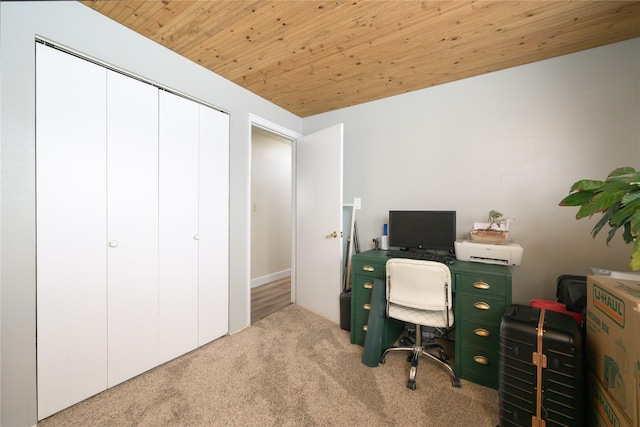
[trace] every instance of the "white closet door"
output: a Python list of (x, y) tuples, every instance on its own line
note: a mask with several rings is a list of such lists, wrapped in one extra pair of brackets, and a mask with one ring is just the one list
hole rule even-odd
[(200, 119), (199, 218), (199, 346), (228, 333), (228, 259), (229, 185), (229, 116), (200, 104)]
[(108, 173), (108, 322), (108, 386), (113, 386), (158, 365), (158, 90), (154, 87), (112, 71), (108, 71), (107, 119)]
[(159, 179), (160, 196), (159, 201), (159, 269), (160, 273), (159, 278), (159, 362), (163, 363), (196, 348), (198, 344), (198, 147), (199, 140), (198, 135), (198, 103), (160, 90)]
[(37, 273), (37, 314), (38, 418), (41, 419), (107, 388), (107, 311), (106, 302), (107, 282), (106, 261), (107, 257), (106, 232), (106, 73), (105, 69), (75, 57), (38, 44), (37, 49), (36, 90)]

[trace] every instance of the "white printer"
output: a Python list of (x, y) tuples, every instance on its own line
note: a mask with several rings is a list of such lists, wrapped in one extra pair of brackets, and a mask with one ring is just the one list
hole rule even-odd
[(507, 243), (498, 245), (478, 243), (467, 240), (463, 240), (454, 242), (456, 257), (459, 260), (501, 265), (520, 266), (524, 249), (518, 244), (514, 243)]

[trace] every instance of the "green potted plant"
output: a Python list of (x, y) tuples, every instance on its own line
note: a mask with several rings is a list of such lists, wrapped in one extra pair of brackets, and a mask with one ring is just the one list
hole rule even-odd
[(501, 213), (495, 210), (491, 210), (488, 214), (488, 222), (484, 223), (474, 223), (474, 229), (471, 230), (470, 235), (472, 241), (480, 243), (499, 244), (506, 242), (509, 236), (508, 225), (510, 220)]
[(608, 236), (606, 240), (607, 246), (615, 235), (618, 229), (622, 228), (622, 237), (627, 244), (633, 242), (633, 248), (629, 267), (634, 271), (640, 270), (640, 239), (635, 238), (640, 234), (640, 173), (631, 167), (620, 167), (610, 172), (605, 181), (586, 179), (575, 182), (570, 189), (570, 194), (560, 202), (560, 206), (580, 206), (575, 219), (590, 217), (598, 213), (603, 214), (590, 233), (595, 237), (605, 226), (609, 226)]

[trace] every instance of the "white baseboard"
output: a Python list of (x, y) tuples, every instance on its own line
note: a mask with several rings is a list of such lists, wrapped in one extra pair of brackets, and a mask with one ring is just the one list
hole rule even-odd
[(291, 269), (287, 269), (279, 272), (273, 273), (257, 278), (251, 280), (251, 288), (253, 288), (278, 280), (286, 278), (291, 276)]

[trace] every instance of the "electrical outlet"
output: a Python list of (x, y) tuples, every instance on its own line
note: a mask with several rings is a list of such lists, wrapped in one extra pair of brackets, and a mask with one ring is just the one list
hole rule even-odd
[(361, 209), (361, 198), (354, 198), (354, 209)]

